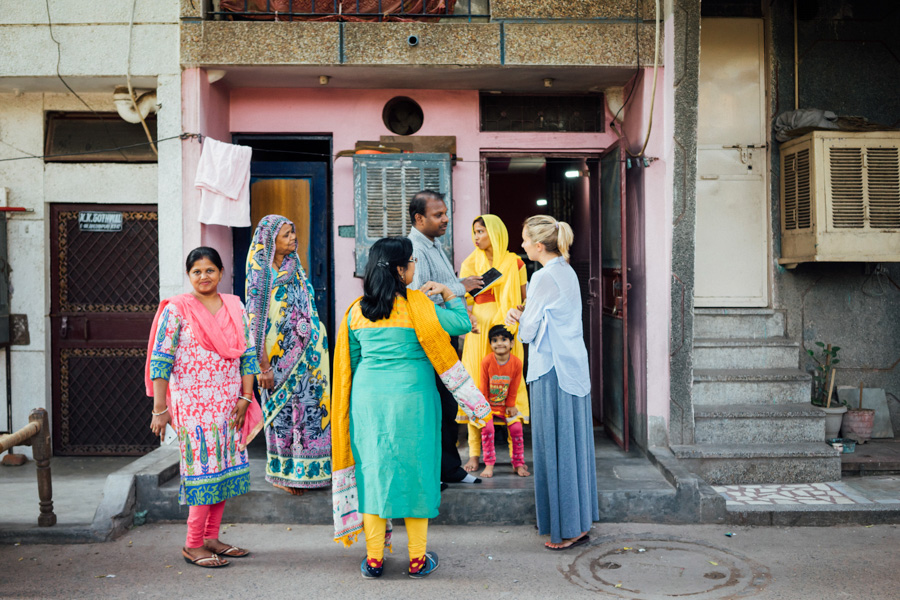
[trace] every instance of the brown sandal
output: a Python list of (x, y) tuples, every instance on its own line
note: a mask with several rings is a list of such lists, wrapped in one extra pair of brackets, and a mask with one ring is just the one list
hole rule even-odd
[(195, 558), (188, 552), (186, 548), (182, 548), (182, 553), (186, 562), (202, 568), (220, 568), (228, 566), (229, 562), (222, 559), (215, 553), (210, 556)]

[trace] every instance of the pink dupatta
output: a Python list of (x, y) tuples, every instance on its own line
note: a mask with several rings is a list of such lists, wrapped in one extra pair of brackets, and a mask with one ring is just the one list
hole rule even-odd
[[(153, 383), (150, 377), (150, 364), (161, 315), (169, 304), (174, 305), (186, 321), (191, 324), (192, 331), (201, 347), (226, 359), (237, 359), (247, 350), (243, 322), (243, 310), (239, 297), (229, 294), (219, 294), (223, 301), (223, 305), (214, 316), (192, 293), (186, 293), (162, 301), (154, 318), (149, 339), (147, 358), (145, 366), (145, 384), (147, 396), (154, 397)], [(262, 428), (262, 412), (255, 398), (251, 398), (242, 430), (242, 446), (246, 446)], [(171, 409), (171, 395), (167, 392), (167, 406)]]

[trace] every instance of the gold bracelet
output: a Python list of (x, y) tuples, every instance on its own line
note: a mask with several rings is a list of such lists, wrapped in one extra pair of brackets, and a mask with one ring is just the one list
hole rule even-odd
[(155, 412), (151, 411), (151, 415), (154, 416), (160, 416), (167, 413), (169, 409), (168, 406), (162, 411), (160, 412)]

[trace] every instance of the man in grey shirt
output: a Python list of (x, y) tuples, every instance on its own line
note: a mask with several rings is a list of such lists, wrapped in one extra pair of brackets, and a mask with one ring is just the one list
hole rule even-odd
[[(437, 239), (445, 234), (449, 221), (443, 195), (431, 190), (423, 190), (413, 197), (409, 205), (410, 220), (413, 224), (409, 237), (413, 245), (413, 257), (417, 262), (413, 282), (409, 287), (413, 289), (420, 289), (425, 282), (432, 281), (446, 285), (457, 296), (463, 298), (467, 292), (483, 287), (482, 277), (458, 278), (450, 262)], [(436, 373), (436, 381), (441, 400), (442, 423), (441, 434), (442, 459), (441, 464), (441, 481), (449, 483), (463, 482), (474, 483), (481, 481), (462, 469), (461, 460), (456, 445), (458, 437), (457, 404)], [(445, 302), (439, 293), (430, 298), (439, 306)], [(473, 328), (478, 326), (473, 320)], [(454, 347), (457, 340), (453, 339)]]

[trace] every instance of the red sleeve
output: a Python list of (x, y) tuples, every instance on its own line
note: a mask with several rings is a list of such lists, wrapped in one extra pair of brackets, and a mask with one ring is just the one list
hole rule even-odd
[(481, 378), (479, 383), (479, 387), (486, 400), (489, 400), (490, 374), (490, 360), (493, 356), (492, 354), (488, 354), (481, 362)]
[(510, 365), (510, 383), (506, 400), (506, 407), (514, 407), (516, 404), (518, 389), (522, 376), (522, 363), (516, 356), (511, 356), (508, 364)]

